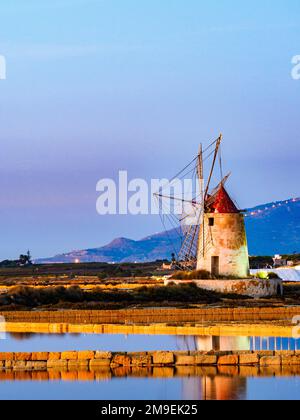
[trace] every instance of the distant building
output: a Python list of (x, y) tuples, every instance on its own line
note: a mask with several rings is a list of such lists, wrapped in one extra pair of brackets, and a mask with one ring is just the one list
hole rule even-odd
[(169, 270), (171, 271), (174, 267), (173, 263), (163, 263), (162, 268), (164, 270)]
[(287, 266), (288, 264), (287, 265), (287, 260), (285, 259), (280, 255), (275, 255), (273, 259), (273, 266), (274, 268)]

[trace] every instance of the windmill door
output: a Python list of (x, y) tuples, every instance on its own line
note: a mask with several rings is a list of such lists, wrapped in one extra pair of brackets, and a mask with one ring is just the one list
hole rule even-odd
[(211, 271), (212, 275), (217, 276), (219, 276), (220, 271), (219, 264), (219, 256), (212, 256), (211, 259)]

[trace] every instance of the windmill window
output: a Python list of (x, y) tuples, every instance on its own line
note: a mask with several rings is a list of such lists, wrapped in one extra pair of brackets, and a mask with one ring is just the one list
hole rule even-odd
[(209, 226), (214, 226), (214, 218), (209, 218)]

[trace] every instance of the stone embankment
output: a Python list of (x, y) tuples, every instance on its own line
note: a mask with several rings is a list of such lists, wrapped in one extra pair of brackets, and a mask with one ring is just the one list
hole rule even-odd
[(242, 320), (275, 320), (290, 319), (296, 315), (300, 315), (300, 306), (291, 306), (273, 307), (256, 307), (224, 308), (220, 307), (187, 309), (163, 308), (115, 310), (76, 310), (54, 311), (8, 311), (0, 312), (0, 316), (4, 317), (6, 322), (61, 322), (76, 323), (76, 322), (93, 324), (99, 323), (138, 322), (144, 323), (183, 322), (195, 322), (205, 320), (227, 321)]
[(83, 370), (90, 371), (94, 371), (106, 369), (113, 369), (121, 367), (130, 368), (172, 367), (189, 366), (214, 366), (218, 367), (227, 366), (258, 366), (262, 368), (290, 366), (300, 366), (300, 351), (265, 351), (251, 352), (247, 351), (231, 352), (213, 352), (181, 351), (175, 352), (169, 351), (126, 353), (119, 352), (115, 353), (107, 351), (70, 351), (66, 352), (43, 352), (21, 353), (4, 352), (0, 354), (0, 370), (5, 370), (44, 371), (52, 369), (70, 371), (78, 371)]

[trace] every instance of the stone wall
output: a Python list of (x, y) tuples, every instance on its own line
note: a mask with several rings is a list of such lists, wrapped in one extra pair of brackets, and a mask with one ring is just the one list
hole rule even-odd
[(258, 308), (249, 308), (245, 307), (235, 308), (208, 308), (186, 309), (165, 308), (149, 309), (107, 310), (98, 311), (88, 310), (50, 311), (8, 311), (0, 312), (0, 316), (3, 316), (7, 322), (49, 322), (87, 323), (94, 324), (99, 323), (138, 322), (144, 323), (165, 322), (201, 322), (205, 320), (217, 321), (252, 320), (266, 320), (289, 319), (296, 315), (300, 315), (300, 306), (264, 307)]
[(300, 366), (300, 351), (267, 351), (249, 352), (245, 351), (233, 352), (215, 352), (181, 351), (173, 352), (169, 351), (147, 352), (139, 352), (133, 353), (119, 352), (115, 353), (107, 351), (67, 351), (65, 352), (46, 352), (18, 353), (4, 352), (0, 353), (0, 370), (46, 371), (52, 369), (71, 371), (85, 370), (92, 371), (111, 368), (126, 367), (145, 368), (150, 367), (208, 366), (259, 366), (260, 368), (288, 366)]
[[(232, 280), (192, 280), (188, 282), (195, 283), (199, 288), (210, 291), (213, 291), (224, 294), (234, 294), (248, 296), (255, 298), (269, 297), (283, 294), (283, 284), (281, 279), (269, 279), (271, 280), (263, 279), (236, 279)], [(179, 284), (186, 283), (186, 281), (178, 280), (166, 280), (164, 284), (167, 285), (172, 283)]]

